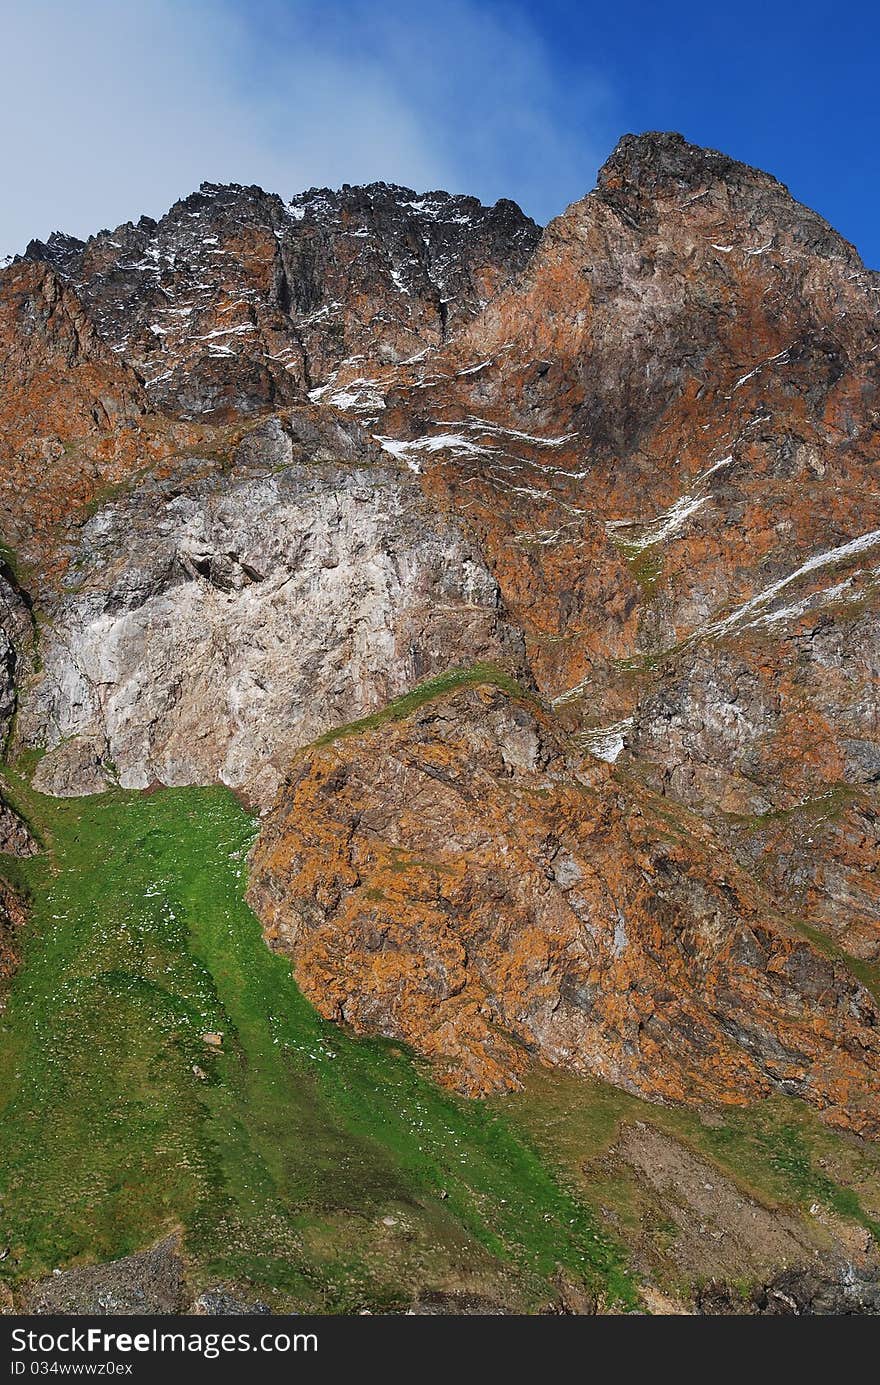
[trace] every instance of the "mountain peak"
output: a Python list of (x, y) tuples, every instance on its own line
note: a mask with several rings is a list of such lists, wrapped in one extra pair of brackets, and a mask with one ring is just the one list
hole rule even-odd
[(671, 185), (697, 190), (709, 183), (719, 181), (737, 184), (756, 183), (788, 192), (774, 177), (718, 151), (690, 143), (680, 133), (672, 131), (650, 131), (639, 134), (624, 134), (599, 172), (598, 185), (601, 190), (616, 190), (622, 186), (654, 192)]
[(678, 132), (651, 131), (638, 134), (625, 134), (599, 171), (596, 194), (628, 223), (641, 229), (654, 228), (661, 203), (675, 202), (677, 215), (694, 204), (708, 203), (730, 215), (737, 224), (770, 227), (805, 253), (844, 260), (853, 272), (864, 268), (857, 251), (820, 215), (795, 199), (786, 185), (768, 173), (718, 151), (690, 143)]
[(24, 253), (23, 259), (44, 261), (56, 268), (64, 269), (84, 250), (85, 242), (76, 237), (60, 231), (53, 231), (45, 242), (35, 238), (28, 243)]
[[(829, 227), (770, 176), (667, 131), (621, 139), (591, 191), (543, 233), (513, 204), (378, 183), (282, 195), (210, 182), (168, 211), (80, 241), (56, 233), (0, 279), (0, 533), (12, 552), (0, 575), (0, 722), (41, 842), (77, 842), (27, 876), (51, 954), (22, 949), (23, 986), (42, 985), (38, 1034), (17, 999), (3, 1014), (27, 1025), (11, 1052), (53, 1052), (85, 1093), (107, 1093), (106, 1125), (83, 1124), (83, 1201), (112, 1173), (98, 1223), (109, 1226), (122, 1185), (141, 1197), (128, 1149), (117, 1173), (106, 1161), (134, 1073), (169, 1111), (196, 1109), (206, 1080), (239, 1130), (321, 1130), (279, 1095), (277, 1058), (312, 1102), (321, 1052), (334, 1056), (331, 1096), (360, 1073), (371, 1101), (376, 1065), (353, 1064), (350, 1032), (374, 1034), (421, 1055), (445, 1085), (473, 1095), (551, 1079), (554, 1109), (578, 1116), (570, 1142), (581, 1170), (586, 1074), (653, 1101), (735, 1111), (751, 1171), (775, 1121), (825, 1124), (880, 1141), (880, 944), (875, 867), (880, 855), (880, 409), (878, 281)], [(330, 1273), (366, 1305), (343, 1222), (304, 1221), (296, 1168), (278, 1198), (294, 1219), (271, 1232), (260, 1149), (221, 1190), (217, 1234), (256, 1266), (315, 1251), (314, 1284)], [(34, 1153), (13, 1187), (54, 1179), (59, 1208), (72, 1200), (65, 1083), (40, 1084), (23, 1084), (11, 1145)], [(609, 1130), (597, 1177), (628, 1139), (660, 1181), (635, 1193), (632, 1207), (681, 1209), (666, 1171), (697, 1168), (687, 1225), (702, 1227), (719, 1178), (689, 1148), (654, 1159), (649, 1108), (619, 1099), (640, 1123)], [(236, 909), (244, 880), (271, 949), (289, 959), (304, 997), (346, 1033), (302, 1021), (305, 1002), (266, 973), (257, 928), (213, 913), (215, 861), (231, 866)], [(755, 1225), (734, 1188), (724, 1205), (740, 1229), (701, 1241), (693, 1282), (741, 1280)], [(166, 1198), (167, 1157), (145, 1164), (143, 1204), (176, 1221), (217, 1191), (213, 1183)], [(389, 1219), (422, 1265), (421, 1192), (393, 1184)], [(219, 782), (260, 811), (256, 844), (216, 818)], [(445, 1167), (432, 1158), (424, 1201), (436, 1232), (436, 1169), (458, 1204), (459, 1137)], [(3, 1204), (3, 1240), (34, 1253), (30, 1212), (12, 1225)], [(50, 802), (119, 787), (98, 800), (104, 819)], [(236, 977), (265, 977), (239, 1025)], [(253, 1032), (251, 1084), (237, 1078), (241, 1031)], [(56, 1121), (56, 1173), (31, 1136)], [(841, 1254), (832, 1277), (850, 1311), (852, 1263)], [(636, 1265), (656, 1263), (642, 1223), (632, 1231)], [(409, 1090), (398, 1056), (383, 1116)], [(215, 859), (192, 832), (210, 819), (220, 831)], [(361, 1236), (371, 1235), (381, 1184), (372, 1177)], [(94, 1255), (79, 1211), (65, 1243)], [(190, 939), (211, 936), (217, 949), (191, 969)], [(183, 1148), (188, 1172), (204, 1165), (201, 1133)], [(105, 1063), (120, 1050), (127, 1061), (110, 1086)], [(268, 1092), (272, 1116), (240, 1103)], [(318, 1177), (338, 1164), (322, 1143)], [(866, 1292), (879, 1305), (880, 1258)], [(6, 957), (0, 889), (0, 990)], [(101, 860), (116, 883), (99, 894)], [(41, 1245), (62, 1245), (48, 1219)]]

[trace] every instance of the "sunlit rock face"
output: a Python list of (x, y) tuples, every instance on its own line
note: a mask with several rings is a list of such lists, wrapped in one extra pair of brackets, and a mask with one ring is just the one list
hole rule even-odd
[[(198, 459), (155, 488), (140, 488), (84, 524), (44, 642), (41, 672), (22, 712), (20, 733), (49, 747), (34, 779), (39, 788), (66, 795), (97, 790), (115, 781), (128, 788), (221, 781), (244, 789), (261, 805), (270, 802), (293, 746), (354, 719), (454, 663), (518, 658), (521, 641), (500, 616), (497, 584), (457, 526), (432, 512), (413, 476), (390, 467), (365, 439), (357, 455), (344, 429), (328, 429), (324, 460), (294, 461), (295, 413), (285, 423), (276, 417), (246, 436), (235, 457), (233, 474), (204, 473)], [(299, 433), (313, 449), (319, 436), (313, 423)]]
[(399, 721), (299, 753), (252, 856), (251, 895), (273, 946), (292, 954), (301, 985), (326, 1016), (405, 1040), (434, 1058), (445, 1081), (470, 1095), (515, 1083), (536, 1051), (547, 1061), (598, 1075), (636, 1092), (673, 1100), (743, 1102), (781, 1088), (817, 1104), (831, 1121), (876, 1135), (880, 1110), (872, 1075), (880, 1055), (877, 1006), (845, 967), (820, 955), (779, 914), (772, 899), (728, 854), (719, 835), (632, 784), (622, 793), (606, 766), (586, 767), (532, 702), (486, 686), (451, 694)]
[[(880, 954), (877, 859), (880, 765), (880, 389), (880, 282), (845, 241), (771, 177), (667, 134), (622, 139), (591, 192), (541, 232), (512, 205), (376, 185), (281, 199), (254, 189), (205, 186), (166, 215), (77, 242), (54, 236), (0, 276), (4, 533), (36, 624), (5, 629), (6, 704), (16, 745), (46, 748), (36, 783), (52, 793), (222, 780), (243, 790), (266, 814), (250, 891), (272, 945), (291, 954), (299, 981), (319, 1009), (362, 1030), (397, 1035), (434, 1059), (444, 1080), (471, 1093), (515, 1083), (534, 1056), (670, 1101), (739, 1101), (779, 1089), (805, 1097), (837, 1125), (876, 1134), (877, 1009), (870, 988)], [(389, 702), (430, 677), (479, 665), (480, 677), (443, 679), (383, 720)], [(313, 745), (329, 728), (379, 716), (330, 744)]]

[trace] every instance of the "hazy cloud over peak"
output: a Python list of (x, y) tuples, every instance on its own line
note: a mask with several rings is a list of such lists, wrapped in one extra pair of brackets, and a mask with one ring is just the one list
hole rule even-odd
[(146, 212), (155, 216), (204, 180), (256, 183), (287, 196), (310, 186), (385, 180), (473, 193), (487, 200), (510, 195), (543, 221), (588, 189), (610, 140), (602, 118), (608, 97), (597, 77), (563, 90), (530, 20), (516, 6), (461, 0), (415, 7), (392, 0), (379, 6), (354, 0), (281, 0), (247, 4), (237, 0), (140, 0), (137, 6), (106, 0), (41, 0), (10, 6), (1, 27), (7, 59), (0, 99), (4, 145), (4, 198), (0, 229), (0, 255), (21, 250), (29, 239), (58, 229), (82, 236)]

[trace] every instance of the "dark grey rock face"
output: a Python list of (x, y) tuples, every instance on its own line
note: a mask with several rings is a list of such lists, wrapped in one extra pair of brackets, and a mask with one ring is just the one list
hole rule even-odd
[(28, 604), (8, 566), (0, 560), (0, 743), (5, 741), (16, 706), (16, 682), (20, 672), (20, 664), (30, 647), (33, 636), (32, 618)]
[(26, 1312), (51, 1315), (111, 1315), (172, 1314), (186, 1311), (186, 1294), (183, 1265), (177, 1236), (171, 1236), (150, 1249), (112, 1262), (67, 1270), (29, 1286), (22, 1295), (22, 1307)]
[(880, 1282), (875, 1274), (864, 1275), (847, 1263), (818, 1262), (814, 1267), (788, 1269), (745, 1296), (729, 1284), (712, 1281), (698, 1291), (695, 1305), (700, 1313), (719, 1316), (743, 1315), (785, 1316), (877, 1315), (880, 1311)]
[(441, 342), (447, 331), (479, 312), (489, 298), (523, 266), (538, 240), (540, 229), (509, 200), (488, 208), (474, 198), (437, 192), (420, 195), (404, 188), (381, 183), (337, 191), (313, 189), (287, 202), (256, 187), (202, 185), (200, 191), (178, 203), (158, 222), (145, 217), (82, 242), (59, 234), (28, 246), (27, 258), (48, 261), (77, 291), (101, 337), (142, 374), (152, 404), (188, 416), (249, 411), (290, 401), (325, 383), (345, 361), (390, 365)]

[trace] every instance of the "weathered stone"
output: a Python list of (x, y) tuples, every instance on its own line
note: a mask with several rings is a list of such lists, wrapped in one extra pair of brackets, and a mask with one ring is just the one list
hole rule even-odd
[[(250, 896), (273, 947), (291, 954), (300, 986), (326, 1016), (405, 1040), (436, 1061), (447, 1082), (470, 1094), (516, 1083), (533, 1053), (552, 1064), (594, 1074), (642, 1093), (674, 1100), (740, 1102), (778, 1090), (797, 1094), (818, 1106), (830, 1121), (871, 1134), (880, 1133), (880, 1111), (872, 1075), (880, 1054), (877, 1005), (844, 966), (825, 958), (783, 923), (772, 902), (727, 856), (719, 839), (682, 816), (669, 821), (669, 808), (635, 786), (615, 785), (606, 770), (589, 768), (567, 748), (545, 715), (489, 687), (439, 699), (397, 722), (300, 753), (252, 854)], [(526, 731), (531, 754), (510, 755)]]
[[(0, 717), (16, 711), (15, 743), (48, 747), (35, 782), (56, 793), (224, 779), (268, 810), (251, 892), (273, 942), (291, 953), (303, 985), (323, 1013), (413, 1041), (467, 1091), (515, 1081), (533, 1054), (664, 1099), (740, 1101), (776, 1089), (804, 1096), (840, 1126), (876, 1134), (877, 1008), (845, 963), (878, 959), (877, 786), (880, 769), (880, 507), (875, 474), (880, 425), (878, 279), (850, 246), (771, 177), (670, 134), (624, 138), (590, 192), (541, 233), (515, 207), (385, 187), (311, 191), (286, 203), (252, 188), (205, 186), (166, 215), (80, 242), (56, 236), (0, 275), (3, 538), (22, 554), (42, 638), (38, 664), (21, 629), (0, 635)], [(326, 729), (374, 711), (427, 676), (485, 660), (502, 664), (545, 699), (542, 712), (507, 696), (463, 692), (363, 734), (303, 752)]]
[(64, 794), (91, 793), (116, 780), (125, 787), (222, 781), (246, 788), (260, 803), (268, 804), (294, 746), (375, 709), (419, 680), (453, 665), (518, 655), (519, 641), (504, 625), (496, 584), (457, 524), (431, 512), (414, 477), (387, 465), (279, 463), (283, 430), (278, 420), (244, 439), (232, 474), (194, 470), (146, 493), (142, 487), (97, 514), (83, 527), (64, 588), (51, 606), (39, 672), (25, 699), (17, 728), (20, 742), (49, 746), (33, 781), (42, 790)]
[(186, 1290), (178, 1237), (173, 1234), (151, 1249), (111, 1262), (65, 1270), (26, 1288), (22, 1296), (22, 1309), (27, 1313), (58, 1315), (143, 1315), (181, 1313), (186, 1310)]

